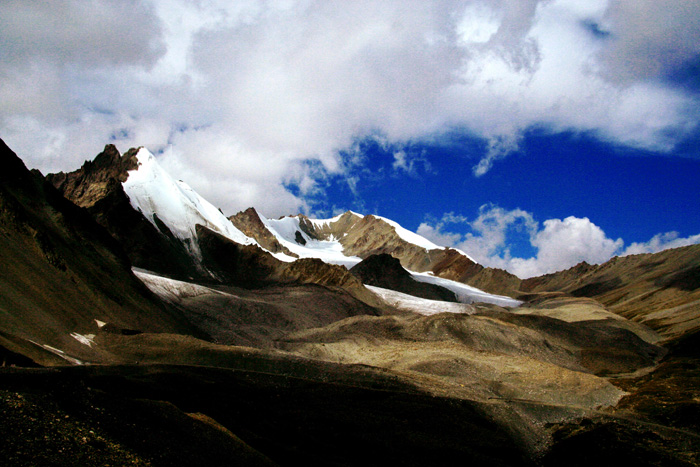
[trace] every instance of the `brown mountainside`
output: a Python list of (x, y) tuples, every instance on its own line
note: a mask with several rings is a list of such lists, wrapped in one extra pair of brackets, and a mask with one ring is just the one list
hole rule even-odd
[(522, 292), (564, 292), (574, 296), (594, 298), (617, 314), (642, 323), (658, 331), (667, 338), (671, 339), (700, 330), (700, 244), (668, 250), (657, 253), (616, 257), (603, 264), (595, 266), (582, 263), (568, 270), (524, 280), (521, 285)]

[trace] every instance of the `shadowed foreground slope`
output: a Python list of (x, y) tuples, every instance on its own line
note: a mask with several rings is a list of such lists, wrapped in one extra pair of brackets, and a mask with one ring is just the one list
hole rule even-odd
[[(155, 366), (70, 368), (54, 371), (43, 370), (5, 374), (0, 381), (0, 405), (5, 415), (2, 427), (4, 441), (0, 447), (0, 456), (7, 460), (6, 465), (75, 465), (76, 460), (92, 463), (112, 462), (122, 465), (270, 465), (270, 461), (282, 465), (451, 465), (469, 460), (470, 465), (527, 465), (526, 461), (506, 433), (469, 402), (430, 396), (374, 378), (373, 387), (322, 382), (291, 376), (208, 368)], [(51, 448), (61, 448), (69, 457), (55, 452)]]

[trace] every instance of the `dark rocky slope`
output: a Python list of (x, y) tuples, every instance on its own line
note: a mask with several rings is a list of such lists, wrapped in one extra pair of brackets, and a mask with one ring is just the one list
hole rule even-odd
[(361, 262), (350, 269), (350, 273), (359, 278), (363, 284), (380, 287), (397, 291), (418, 297), (429, 299), (453, 302), (457, 301), (454, 293), (440, 286), (416, 281), (401, 265), (399, 260), (388, 254), (370, 255)]
[[(454, 465), (468, 459), (470, 464), (488, 466), (529, 465), (527, 458), (502, 427), (485, 417), (479, 407), (469, 402), (427, 395), (409, 386), (359, 368), (343, 368), (342, 375), (356, 375), (349, 384), (332, 377), (339, 372), (327, 367), (328, 382), (315, 378), (276, 375), (262, 372), (198, 367), (141, 365), (137, 366), (74, 368), (52, 371), (5, 373), (0, 381), (0, 412), (3, 416), (0, 456), (5, 466), (139, 465), (166, 466), (203, 465), (211, 466), (314, 465), (350, 466), (359, 465)], [(358, 383), (365, 374), (371, 377), (368, 383)]]

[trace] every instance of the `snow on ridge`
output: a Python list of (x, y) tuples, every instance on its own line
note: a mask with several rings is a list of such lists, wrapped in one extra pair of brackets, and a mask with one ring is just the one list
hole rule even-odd
[(431, 315), (446, 312), (451, 313), (472, 314), (476, 311), (471, 305), (464, 303), (457, 303), (426, 299), (417, 297), (392, 290), (373, 286), (366, 286), (368, 289), (377, 295), (388, 304), (401, 310), (415, 312), (424, 315)]
[(415, 280), (422, 282), (438, 285), (447, 289), (455, 293), (459, 302), (466, 303), (483, 302), (505, 307), (517, 307), (521, 305), (521, 301), (505, 296), (491, 294), (466, 284), (435, 276), (428, 272), (420, 273), (409, 271)]
[(361, 219), (365, 217), (360, 214), (356, 213), (352, 211), (347, 211), (334, 217), (327, 219), (313, 219), (309, 218), (309, 220), (314, 226), (318, 227), (322, 227), (333, 223), (339, 221), (342, 216), (349, 212), (352, 215)]
[(241, 244), (258, 244), (254, 240), (246, 236), (239, 230), (215, 207), (197, 193), (183, 181), (175, 181), (157, 162), (155, 157), (146, 148), (141, 148), (136, 155), (138, 166), (136, 170), (129, 171), (128, 179), (122, 184), (133, 208), (139, 211), (157, 228), (154, 215), (168, 227), (177, 238), (182, 239), (187, 247), (197, 258), (201, 259), (201, 253), (196, 242), (196, 224), (200, 224)]
[(438, 249), (443, 249), (445, 248), (437, 245), (416, 233), (410, 231), (394, 221), (384, 217), (378, 216), (373, 216), (382, 220), (394, 228), (399, 237), (407, 242), (423, 248), (427, 250)]

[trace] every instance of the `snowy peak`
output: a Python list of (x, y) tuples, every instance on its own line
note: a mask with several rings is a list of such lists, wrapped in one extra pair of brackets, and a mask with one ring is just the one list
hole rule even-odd
[(165, 225), (173, 235), (182, 241), (193, 255), (201, 260), (201, 253), (196, 241), (196, 224), (202, 225), (238, 243), (246, 245), (257, 243), (253, 239), (245, 235), (238, 229), (215, 207), (203, 198), (184, 182), (174, 180), (157, 162), (155, 157), (146, 148), (140, 148), (136, 154), (137, 167), (128, 172), (128, 178), (121, 184), (133, 207), (144, 215), (155, 227), (160, 229), (159, 222)]

